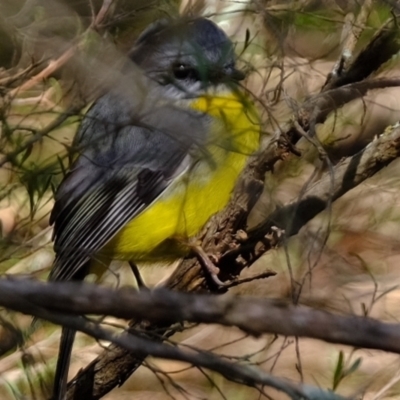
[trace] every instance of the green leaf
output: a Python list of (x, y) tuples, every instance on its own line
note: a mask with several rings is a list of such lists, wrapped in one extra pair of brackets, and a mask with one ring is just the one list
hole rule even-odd
[(20, 161), (20, 162), (21, 167), (28, 158), (31, 154), (33, 149), (33, 145), (32, 144), (28, 146), (22, 157)]
[(63, 159), (58, 155), (56, 155), (57, 161), (58, 161), (58, 165), (60, 166), (62, 176), (65, 177), (67, 173), (66, 169), (64, 165)]
[(339, 384), (343, 377), (344, 359), (344, 353), (341, 351), (340, 350), (336, 368), (334, 374), (333, 381), (333, 385), (332, 389), (335, 390), (336, 390)]
[(247, 47), (249, 46), (250, 35), (250, 33), (249, 29), (246, 29), (245, 39), (244, 46), (244, 50), (248, 48)]
[(361, 358), (357, 358), (353, 364), (345, 371), (345, 374), (346, 376), (349, 375), (354, 372), (358, 369), (360, 365), (362, 360)]

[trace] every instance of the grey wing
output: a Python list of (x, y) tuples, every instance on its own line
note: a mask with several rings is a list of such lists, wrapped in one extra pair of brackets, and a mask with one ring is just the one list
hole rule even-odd
[[(111, 115), (104, 112), (104, 103), (112, 100), (106, 96), (93, 106), (85, 118), (75, 144), (81, 147), (80, 155), (59, 187), (50, 221), (54, 226), (54, 245), (56, 257), (50, 277), (51, 280), (66, 280), (73, 279), (93, 255), (100, 249), (128, 222), (155, 200), (168, 186), (173, 178), (188, 168), (190, 161), (189, 151), (192, 145), (191, 141), (179, 139), (158, 129), (146, 128), (113, 119)], [(190, 129), (190, 125), (185, 128)]]

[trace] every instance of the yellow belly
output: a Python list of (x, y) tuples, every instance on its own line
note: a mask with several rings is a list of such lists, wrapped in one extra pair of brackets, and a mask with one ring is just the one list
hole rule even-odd
[(113, 259), (147, 261), (169, 258), (176, 258), (186, 253), (186, 247), (178, 244), (174, 246), (174, 238), (184, 240), (195, 236), (209, 219), (213, 215), (224, 208), (228, 202), (232, 191), (239, 175), (245, 165), (248, 158), (258, 147), (260, 129), (259, 122), (254, 110), (243, 104), (243, 100), (231, 95), (222, 97), (212, 98), (203, 97), (195, 100), (191, 105), (194, 109), (210, 114), (215, 117), (215, 121), (211, 127), (213, 133), (202, 158), (190, 169), (174, 181), (162, 195), (129, 223), (107, 244), (102, 253)]

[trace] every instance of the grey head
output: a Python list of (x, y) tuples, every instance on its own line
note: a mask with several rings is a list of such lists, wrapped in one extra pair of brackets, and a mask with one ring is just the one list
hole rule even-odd
[(204, 18), (176, 20), (160, 20), (148, 27), (140, 36), (130, 54), (130, 58), (143, 69), (145, 74), (150, 78), (166, 88), (165, 92), (174, 97), (195, 95), (211, 86), (229, 82), (236, 82), (244, 78), (244, 74), (235, 68), (235, 57), (233, 44), (224, 31), (211, 21)]

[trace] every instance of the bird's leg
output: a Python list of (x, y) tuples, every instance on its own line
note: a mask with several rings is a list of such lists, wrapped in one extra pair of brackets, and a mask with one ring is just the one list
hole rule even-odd
[(219, 272), (220, 272), (219, 268), (215, 266), (210, 257), (204, 250), (201, 245), (193, 243), (189, 245), (191, 249), (195, 254), (206, 271), (217, 286), (220, 287), (228, 286), (230, 283), (225, 283), (221, 281), (218, 277)]
[(145, 290), (149, 290), (149, 289), (144, 282), (144, 281), (137, 266), (134, 262), (130, 261), (129, 260), (129, 264), (134, 275), (139, 289), (140, 291)]

